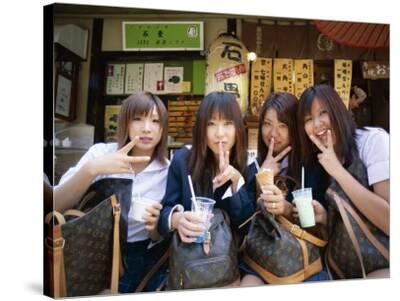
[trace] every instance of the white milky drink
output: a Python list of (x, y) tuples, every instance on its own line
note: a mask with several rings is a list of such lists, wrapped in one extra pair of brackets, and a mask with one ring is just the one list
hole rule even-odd
[(312, 204), (312, 189), (310, 188), (304, 188), (292, 192), (294, 198), (294, 202), (298, 210), (298, 213), (301, 227), (304, 228), (315, 226), (315, 221), (314, 210)]

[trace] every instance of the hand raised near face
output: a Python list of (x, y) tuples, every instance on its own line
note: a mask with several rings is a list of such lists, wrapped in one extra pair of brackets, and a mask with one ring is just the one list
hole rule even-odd
[(234, 183), (237, 183), (241, 176), (240, 172), (231, 165), (230, 166), (230, 161), (229, 157), (230, 155), (229, 151), (224, 151), (223, 148), (222, 143), (219, 143), (219, 167), (218, 165), (219, 172), (217, 176), (212, 180), (214, 189), (217, 188), (221, 186), (225, 183), (230, 180)]
[(261, 169), (268, 169), (268, 168), (273, 170), (275, 177), (280, 171), (280, 166), (281, 166), (280, 162), (290, 151), (292, 146), (288, 146), (277, 155), (275, 157), (273, 156), (274, 142), (274, 138), (271, 138), (270, 144), (269, 146), (267, 155), (264, 161), (261, 166)]
[(338, 159), (335, 152), (332, 139), (332, 135), (331, 130), (327, 130), (327, 146), (324, 146), (318, 138), (313, 135), (309, 136), (310, 140), (316, 145), (321, 152), (317, 155), (320, 163), (326, 171), (330, 176), (335, 177), (337, 172), (342, 169), (342, 165)]
[(94, 160), (89, 162), (90, 168), (95, 175), (105, 174), (124, 173), (130, 173), (134, 172), (132, 168), (132, 163), (145, 162), (151, 161), (149, 156), (130, 156), (128, 155), (131, 150), (140, 138), (136, 137), (120, 149), (115, 152), (98, 157)]

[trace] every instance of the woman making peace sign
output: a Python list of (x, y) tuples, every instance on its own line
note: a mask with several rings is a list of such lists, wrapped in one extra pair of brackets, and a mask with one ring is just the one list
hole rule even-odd
[(204, 231), (204, 227), (200, 225), (201, 219), (191, 212), (191, 194), (187, 175), (191, 175), (196, 195), (210, 197), (216, 201), (215, 207), (223, 209), (228, 213), (233, 224), (238, 225), (250, 216), (255, 210), (253, 203), (249, 200), (242, 176), (245, 172), (247, 155), (246, 149), (245, 130), (239, 106), (234, 95), (226, 92), (212, 92), (203, 99), (196, 116), (196, 121), (193, 131), (193, 144), (191, 148), (184, 147), (175, 153), (168, 173), (167, 188), (165, 196), (162, 202), (163, 207), (158, 225), (159, 232), (166, 238), (170, 237), (173, 231), (177, 230), (182, 241), (186, 243), (193, 243)]
[[(389, 136), (383, 129), (368, 127), (361, 129), (356, 129), (349, 113), (340, 97), (332, 87), (327, 85), (316, 85), (305, 90), (301, 97), (298, 118), (301, 141), (302, 158), (308, 163), (319, 163), (330, 177), (335, 180), (354, 206), (374, 225), (386, 235), (389, 236), (389, 191), (390, 186), (389, 163)], [(368, 183), (362, 184), (355, 175), (354, 171), (349, 171), (352, 163), (361, 160), (366, 169)], [(388, 271), (375, 272), (384, 275)], [(323, 223), (326, 224), (326, 213)]]
[[(272, 169), (275, 176), (290, 177), (299, 183), (300, 175), (299, 142), (297, 130), (297, 123), (296, 118), (298, 105), (298, 101), (294, 95), (282, 92), (272, 94), (265, 100), (261, 109), (259, 123), (258, 150), (257, 162), (261, 169), (266, 168)], [(292, 204), (292, 198), (291, 191), (295, 188), (293, 183), (287, 187), (289, 191), (283, 192), (275, 185), (269, 185), (262, 188), (271, 193), (261, 193), (261, 195), (257, 195), (256, 182), (256, 176), (257, 170), (254, 162), (249, 168), (249, 179), (247, 183), (249, 196), (255, 204), (258, 197), (261, 197), (267, 210), (274, 215), (282, 215), (288, 219), (293, 220), (294, 207)], [(310, 169), (306, 176), (306, 183), (307, 187), (313, 187), (313, 197), (319, 201), (313, 201), (314, 210), (317, 214), (315, 223), (319, 224), (323, 217), (319, 214), (324, 212), (320, 203), (322, 196), (313, 184), (318, 176), (317, 170)], [(241, 283), (242, 286), (250, 286), (264, 284), (264, 282), (259, 275), (243, 262), (240, 265), (244, 276)], [(306, 280), (306, 281), (327, 279), (327, 274), (323, 271)]]
[[(132, 205), (128, 214), (128, 225), (125, 262), (127, 267), (124, 275), (119, 282), (119, 292), (124, 293), (134, 292), (143, 278), (165, 252), (167, 246), (166, 243), (152, 244), (151, 241), (160, 239), (156, 227), (162, 206), (160, 202), (165, 192), (166, 181), (169, 163), (164, 156), (166, 147), (168, 118), (166, 108), (159, 98), (147, 92), (134, 93), (124, 100), (118, 118), (118, 143), (100, 143), (93, 145), (81, 159), (76, 166), (71, 168), (64, 174), (54, 192), (55, 209), (62, 211), (73, 207), (87, 190), (91, 183), (107, 177), (133, 179), (132, 197), (139, 195), (157, 201), (154, 205), (147, 207), (143, 218), (145, 222), (139, 222), (133, 219)], [(151, 291), (156, 289), (165, 274), (165, 266), (150, 280), (144, 290)]]

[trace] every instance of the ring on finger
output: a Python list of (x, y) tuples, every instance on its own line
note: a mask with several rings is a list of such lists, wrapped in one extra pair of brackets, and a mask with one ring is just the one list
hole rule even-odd
[(272, 204), (272, 209), (276, 209), (276, 202), (275, 202), (273, 203)]

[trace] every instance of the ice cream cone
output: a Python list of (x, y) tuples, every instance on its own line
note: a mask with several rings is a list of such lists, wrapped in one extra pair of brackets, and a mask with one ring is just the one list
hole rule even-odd
[(261, 187), (265, 185), (273, 185), (274, 183), (274, 174), (273, 170), (268, 168), (269, 169), (263, 169), (256, 174), (256, 178), (258, 183), (260, 186)]

